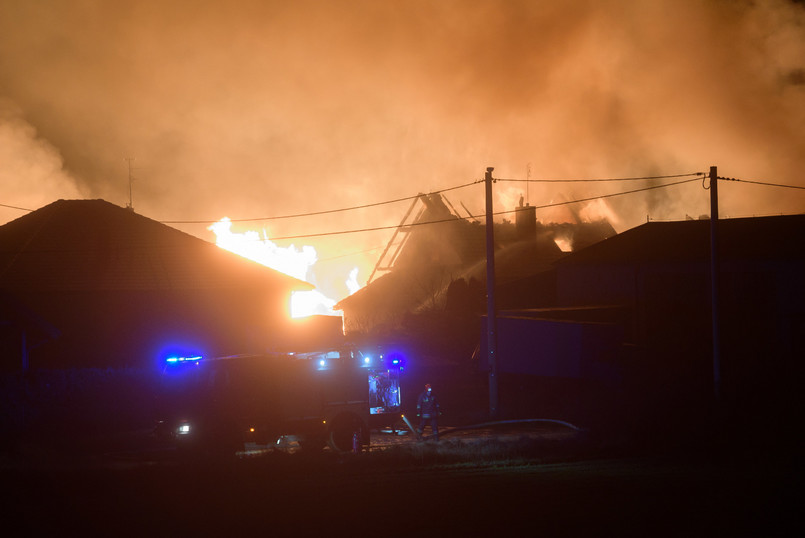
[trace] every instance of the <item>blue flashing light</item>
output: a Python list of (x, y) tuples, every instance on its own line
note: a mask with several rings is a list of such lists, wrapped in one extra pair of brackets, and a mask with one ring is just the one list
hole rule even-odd
[(202, 356), (194, 356), (190, 357), (178, 356), (173, 356), (166, 359), (166, 362), (173, 364), (187, 362), (196, 362), (202, 359)]

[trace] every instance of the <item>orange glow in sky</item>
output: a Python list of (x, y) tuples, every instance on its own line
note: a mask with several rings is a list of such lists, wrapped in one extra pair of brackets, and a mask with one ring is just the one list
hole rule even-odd
[[(134, 211), (208, 241), (214, 239), (208, 225), (224, 215), (237, 220), (324, 211), (413, 196), (482, 179), (486, 167), (495, 167), (495, 178), (612, 178), (705, 172), (714, 165), (723, 176), (805, 187), (805, 4), (791, 0), (726, 1), (676, 0), (566, 0), (409, 0), (405, 1), (243, 0), (220, 2), (129, 0), (76, 2), (3, 1), (0, 16), (0, 223), (9, 221), (61, 198), (101, 198), (123, 207), (129, 204), (130, 184)], [(343, 283), (354, 266), (365, 280), (392, 232), (339, 233), (399, 224), (407, 203), (357, 211), (271, 221), (271, 234), (316, 249), (315, 273), (337, 276), (338, 282), (314, 282), (323, 294), (340, 299), (348, 292)], [(619, 232), (651, 220), (677, 220), (709, 213), (708, 194), (698, 182), (611, 199), (603, 210)], [(718, 190), (721, 215), (728, 217), (805, 212), (805, 192), (733, 182)], [(629, 189), (628, 183), (495, 184), (496, 210), (514, 207), (523, 192), (532, 207)], [(449, 192), (451, 203), (476, 215), (484, 213), (483, 187)], [(537, 210), (543, 223), (562, 218), (562, 211)], [(303, 246), (293, 257), (308, 256)]]

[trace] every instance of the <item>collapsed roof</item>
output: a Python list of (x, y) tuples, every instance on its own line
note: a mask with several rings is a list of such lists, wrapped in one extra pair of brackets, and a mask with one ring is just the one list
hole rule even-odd
[[(421, 195), (415, 202), (423, 206), (408, 224), (405, 218), (382, 255), (372, 276), (379, 275), (365, 287), (336, 304), (334, 309), (343, 310), (346, 331), (366, 331), (377, 325), (393, 323), (406, 314), (445, 307), (451, 285), (462, 280), (470, 285), (469, 293), (483, 293), (486, 281), (486, 225), (465, 219), (456, 214), (448, 200), (440, 194)], [(515, 223), (507, 220), (495, 225), (496, 283), (501, 286), (550, 271), (553, 263), (565, 255), (558, 245), (558, 240), (563, 240), (574, 248), (579, 248), (613, 235), (615, 231), (607, 221), (544, 224), (537, 221), (534, 206), (521, 206), (515, 210)], [(401, 235), (403, 239), (394, 244), (396, 238)]]

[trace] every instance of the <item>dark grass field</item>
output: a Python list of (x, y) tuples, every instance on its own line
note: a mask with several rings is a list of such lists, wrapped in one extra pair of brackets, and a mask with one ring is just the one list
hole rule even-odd
[[(128, 404), (130, 374), (91, 372), (69, 378), (53, 376), (18, 385), (20, 396), (8, 398), (9, 424), (24, 424), (18, 435), (7, 436), (0, 454), (3, 536), (235, 536), (240, 535), (297, 536), (549, 536), (802, 536), (800, 490), (802, 472), (794, 423), (745, 422), (721, 434), (695, 429), (695, 435), (661, 425), (636, 441), (607, 433), (556, 436), (554, 431), (524, 433), (492, 431), (476, 436), (443, 435), (440, 443), (407, 441), (358, 454), (268, 452), (258, 456), (233, 458), (225, 461), (189, 460), (153, 445), (136, 406)], [(98, 406), (81, 386), (99, 387), (114, 405)]]
[(189, 461), (171, 456), (81, 457), (76, 454), (41, 460), (38, 465), (7, 467), (2, 473), (4, 495), (3, 518), (17, 536), (234, 536), (242, 533), (281, 536), (501, 536), (801, 536), (797, 469), (781, 459), (745, 454), (737, 457), (711, 450), (698, 454), (627, 454), (603, 456), (577, 440), (547, 441), (538, 437), (474, 440), (445, 439), (440, 442), (408, 443), (377, 451), (355, 454), (271, 452), (257, 457), (234, 458), (226, 461)]

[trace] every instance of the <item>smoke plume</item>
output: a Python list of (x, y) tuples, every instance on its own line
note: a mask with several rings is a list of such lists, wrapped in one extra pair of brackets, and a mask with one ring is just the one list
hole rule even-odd
[[(717, 164), (720, 175), (805, 186), (805, 8), (793, 1), (606, 0), (363, 1), (201, 1), (95, 0), (39, 2), (4, 0), (0, 5), (0, 203), (34, 209), (57, 198), (90, 197), (129, 204), (129, 157), (132, 165), (131, 201), (136, 212), (163, 221), (237, 219), (316, 212), (403, 197), (480, 180), (488, 165), (503, 179), (572, 178), (632, 177), (706, 171)], [(709, 213), (708, 196), (700, 181), (606, 200), (620, 231), (651, 219), (677, 219)], [(403, 203), (359, 211), (240, 224), (279, 237), (397, 225), (408, 207)], [(798, 191), (727, 182), (720, 190), (722, 217), (803, 212), (805, 197)], [(391, 231), (294, 239), (318, 248), (320, 263), (332, 263), (345, 275), (358, 264), (365, 278)], [(637, 188), (647, 183), (532, 184), (497, 182), (496, 210), (509, 209), (522, 193), (535, 206)], [(473, 186), (447, 193), (448, 198), (477, 214), (483, 213), (483, 187)], [(207, 223), (174, 225), (211, 241)], [(569, 212), (561, 208), (537, 211), (540, 219), (564, 219)], [(4, 208), (5, 221), (21, 215)]]

